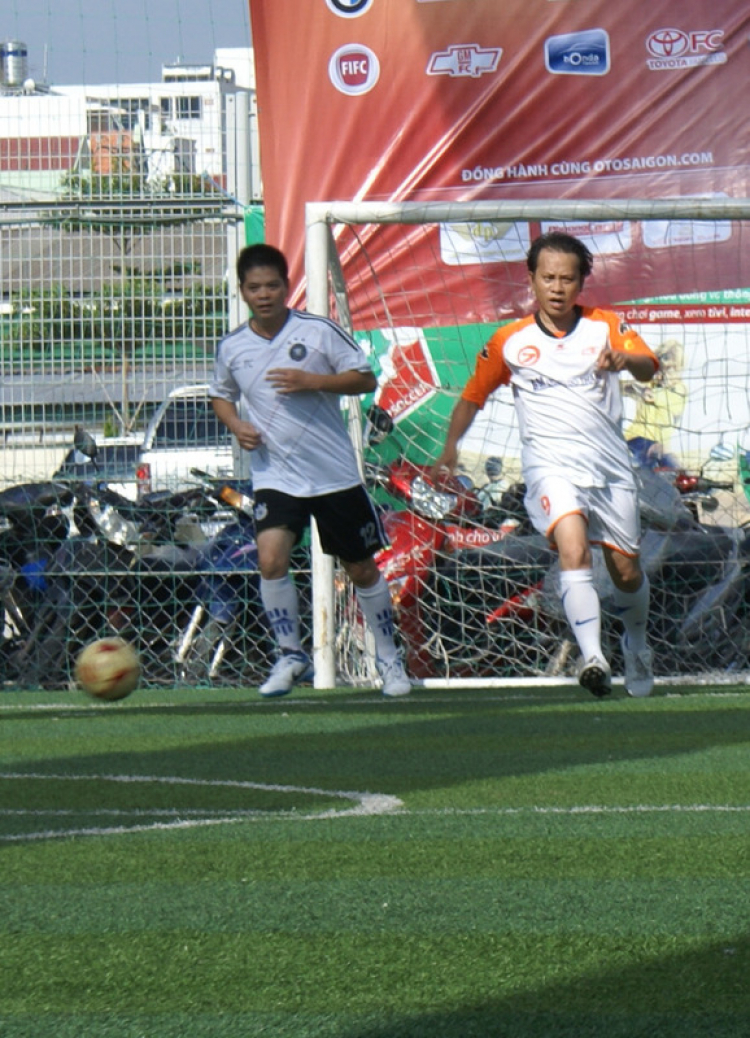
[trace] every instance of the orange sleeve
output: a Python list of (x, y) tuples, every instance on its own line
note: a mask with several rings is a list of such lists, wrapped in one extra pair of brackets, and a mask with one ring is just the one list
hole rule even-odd
[(495, 331), (476, 358), (474, 371), (467, 382), (461, 395), (463, 399), (473, 403), (482, 409), (490, 395), (500, 386), (510, 384), (511, 372), (504, 359), (504, 347), (509, 337), (510, 332), (518, 327), (516, 323), (512, 325), (507, 325)]

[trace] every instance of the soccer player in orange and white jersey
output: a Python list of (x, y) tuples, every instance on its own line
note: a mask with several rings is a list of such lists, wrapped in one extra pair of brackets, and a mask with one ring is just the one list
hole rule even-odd
[(650, 582), (640, 566), (640, 520), (635, 479), (621, 426), (622, 410), (618, 373), (628, 371), (638, 382), (650, 381), (660, 364), (645, 342), (610, 311), (582, 306), (576, 302), (594, 262), (590, 252), (578, 238), (555, 231), (535, 239), (526, 258), (530, 282), (539, 310), (496, 331), (477, 358), (475, 369), (453, 411), (443, 449), (432, 470), (434, 476), (457, 467), (459, 442), (491, 394), (501, 385), (512, 386), (522, 446), (521, 463), (527, 490), (525, 503), (532, 522), (559, 552), (562, 604), (582, 655), (579, 682), (596, 696), (606, 695), (611, 689), (611, 672), (601, 648), (601, 607), (593, 579), (591, 545), (600, 546), (615, 589), (615, 604), (625, 628), (622, 639), (626, 688), (632, 696), (647, 696), (653, 688), (652, 656), (646, 640)]

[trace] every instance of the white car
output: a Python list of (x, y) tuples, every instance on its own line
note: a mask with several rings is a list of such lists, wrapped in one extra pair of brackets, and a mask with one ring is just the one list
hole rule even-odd
[(190, 474), (191, 468), (198, 468), (212, 475), (232, 477), (235, 469), (235, 448), (231, 434), (215, 415), (208, 394), (207, 383), (173, 389), (156, 411), (146, 431), (136, 470), (139, 495), (154, 490), (178, 491), (195, 485), (196, 481)]

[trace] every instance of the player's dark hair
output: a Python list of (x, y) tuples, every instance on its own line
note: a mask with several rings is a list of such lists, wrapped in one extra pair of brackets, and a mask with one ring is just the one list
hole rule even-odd
[(269, 267), (276, 270), (284, 282), (288, 283), (288, 264), (285, 256), (277, 247), (264, 243), (257, 243), (244, 247), (239, 253), (236, 265), (236, 270), (239, 283), (242, 284), (248, 272), (252, 269), (259, 267)]
[(556, 252), (572, 254), (578, 258), (580, 275), (582, 281), (590, 274), (593, 268), (593, 256), (589, 249), (577, 238), (564, 232), (552, 231), (537, 237), (532, 243), (527, 255), (527, 268), (532, 275), (536, 272), (540, 252), (544, 249)]

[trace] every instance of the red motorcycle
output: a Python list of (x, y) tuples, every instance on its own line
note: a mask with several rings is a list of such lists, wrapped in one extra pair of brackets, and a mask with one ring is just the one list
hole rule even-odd
[[(390, 544), (376, 555), (376, 561), (390, 588), (409, 673), (418, 678), (452, 675), (478, 675), (483, 658), (495, 664), (495, 648), (488, 614), (497, 598), (487, 589), (477, 596), (477, 574), (467, 571), (462, 560), (499, 544), (519, 528), (519, 515), (493, 508), (491, 523), (476, 490), (462, 477), (445, 477), (436, 485), (429, 479), (429, 466), (416, 464), (399, 455), (388, 464), (369, 463), (366, 470), (371, 489), (387, 494), (381, 518)], [(393, 420), (380, 408), (371, 408), (365, 442), (372, 446), (393, 434)]]

